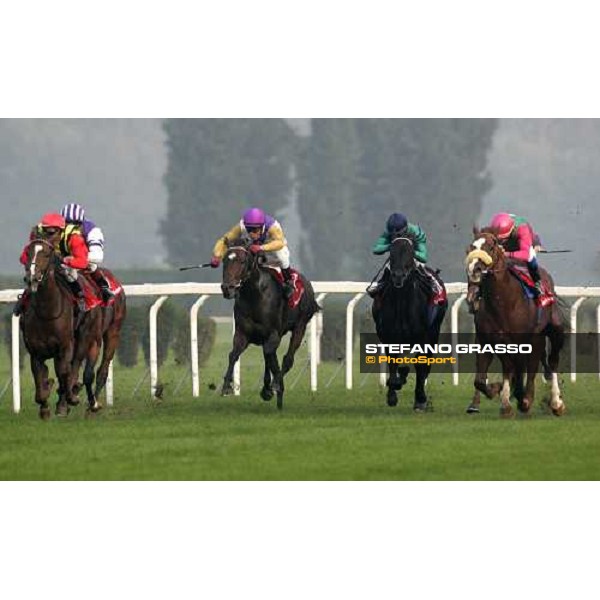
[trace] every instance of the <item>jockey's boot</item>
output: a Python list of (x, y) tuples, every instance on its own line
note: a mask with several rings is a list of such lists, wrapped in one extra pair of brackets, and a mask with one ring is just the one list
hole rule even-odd
[(78, 280), (68, 282), (69, 287), (77, 300), (77, 307), (81, 315), (86, 312), (86, 306), (84, 293), (82, 288)]
[(26, 289), (22, 294), (19, 295), (17, 301), (14, 306), (13, 309), (13, 315), (15, 316), (19, 316), (24, 312), (25, 306), (25, 302), (27, 291)]
[(109, 301), (113, 298), (115, 294), (110, 289), (110, 284), (100, 270), (98, 268), (90, 274), (95, 283), (100, 287), (102, 298), (105, 303)]
[(376, 299), (385, 287), (389, 278), (389, 269), (386, 268), (383, 273), (382, 277), (377, 281), (372, 283), (367, 289), (367, 293), (371, 298)]
[(292, 280), (292, 275), (291, 268), (290, 267), (286, 268), (281, 269), (284, 280), (283, 289), (284, 295), (286, 299), (291, 298), (295, 290)]
[(530, 274), (534, 282), (534, 294), (537, 300), (543, 295), (543, 291), (540, 273), (539, 272), (539, 268), (536, 260), (533, 260), (527, 263)]

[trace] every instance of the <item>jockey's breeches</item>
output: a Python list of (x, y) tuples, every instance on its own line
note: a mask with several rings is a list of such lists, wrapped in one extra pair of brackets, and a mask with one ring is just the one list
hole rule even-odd
[(283, 269), (286, 269), (290, 267), (290, 253), (288, 248), (285, 247), (280, 250), (272, 252), (266, 252), (265, 256), (267, 260), (267, 264), (274, 266), (277, 266)]

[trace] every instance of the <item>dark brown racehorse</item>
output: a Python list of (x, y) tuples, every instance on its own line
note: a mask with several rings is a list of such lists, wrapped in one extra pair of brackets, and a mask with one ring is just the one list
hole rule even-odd
[(56, 415), (67, 416), (70, 405), (77, 405), (78, 399), (73, 395), (72, 385), (76, 374), (72, 369), (73, 363), (93, 354), (101, 342), (102, 324), (102, 315), (99, 308), (93, 309), (78, 317), (73, 302), (73, 297), (63, 277), (59, 274), (61, 262), (56, 248), (61, 234), (60, 230), (47, 235), (43, 233), (29, 243), (26, 280), (31, 299), (19, 322), (26, 347), (30, 355), (31, 367), (36, 389), (35, 400), (40, 406), (40, 418), (47, 419), (51, 416), (48, 401), (53, 382), (48, 379), (48, 369), (44, 363), (53, 358), (56, 375), (59, 383)]
[[(121, 287), (113, 302), (101, 308), (101, 315), (100, 344), (91, 346), (85, 358), (86, 362), (83, 375), (83, 384), (85, 388), (89, 407), (95, 410), (101, 407), (98, 399), (106, 384), (110, 363), (114, 356), (118, 347), (122, 326), (126, 316), (126, 295)], [(73, 364), (73, 386), (75, 395), (79, 392), (80, 386), (78, 382), (78, 375), (83, 357), (76, 357)], [(98, 268), (109, 281), (116, 280), (112, 272), (104, 268)], [(102, 345), (102, 359), (98, 371), (94, 371), (100, 351)], [(89, 283), (95, 287), (94, 282), (90, 278)], [(101, 290), (97, 289), (97, 293), (99, 296)]]
[[(225, 298), (235, 298), (234, 308), (235, 330), (233, 348), (229, 356), (229, 363), (222, 387), (222, 395), (233, 394), (232, 378), (234, 366), (240, 356), (250, 343), (262, 346), (265, 365), (264, 380), (261, 396), (267, 402), (276, 392), (277, 398), (277, 406), (280, 410), (283, 406), (284, 376), (293, 366), (295, 353), (302, 342), (306, 327), (314, 313), (321, 310), (315, 300), (311, 283), (303, 275), (304, 293), (296, 308), (290, 308), (279, 284), (269, 269), (261, 267), (259, 263), (260, 257), (251, 253), (245, 245), (234, 243), (228, 250), (223, 262), (223, 279), (221, 287)], [(280, 370), (277, 351), (283, 337), (287, 332), (291, 332), (289, 346)]]
[[(552, 387), (550, 405), (553, 413), (558, 416), (564, 414), (565, 406), (560, 394), (557, 375), (560, 353), (565, 341), (565, 325), (557, 303), (544, 308), (538, 307), (533, 299), (528, 299), (523, 292), (521, 284), (514, 275), (510, 273), (504, 251), (494, 233), (487, 228), (481, 230), (474, 228), (474, 240), (467, 251), (466, 264), (469, 283), (480, 286), (480, 308), (474, 315), (477, 343), (482, 344), (532, 344), (532, 354), (496, 354), (502, 364), (503, 382), (487, 385), (487, 373), (494, 356), (492, 353), (478, 354), (476, 361), (475, 394), (467, 412), (472, 413), (479, 412), (480, 392), (491, 398), (500, 393), (501, 401), (500, 416), (512, 416), (513, 410), (510, 402), (511, 392), (517, 398), (519, 412), (526, 413), (530, 410), (535, 395), (535, 377), (546, 351), (546, 339), (551, 343), (548, 358)], [(546, 271), (540, 268), (541, 277), (554, 292), (553, 280)], [(523, 379), (526, 374), (526, 383), (524, 388)]]

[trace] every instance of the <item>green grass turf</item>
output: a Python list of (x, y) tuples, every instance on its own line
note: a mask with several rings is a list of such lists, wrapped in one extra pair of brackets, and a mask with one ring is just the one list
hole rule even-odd
[[(355, 372), (355, 390), (344, 390), (344, 371), (340, 364), (324, 363), (319, 372), (319, 392), (309, 393), (306, 344), (299, 350), (296, 366), (289, 376), (283, 411), (277, 411), (274, 401), (263, 403), (258, 394), (262, 373), (262, 352), (251, 348), (242, 359), (242, 396), (221, 398), (218, 394), (229, 344), (229, 329), (221, 325), (217, 346), (207, 366), (201, 370), (201, 397), (192, 398), (188, 369), (168, 359), (159, 374), (165, 390), (161, 402), (150, 398), (148, 377), (137, 387), (144, 375), (144, 365), (131, 369), (115, 366), (115, 405), (94, 418), (85, 418), (83, 407), (76, 407), (66, 419), (38, 420), (28, 365), (23, 370), (23, 407), (20, 415), (12, 415), (10, 388), (0, 400), (0, 479), (7, 480), (511, 480), (596, 480), (600, 478), (600, 383), (596, 375), (579, 375), (577, 383), (562, 383), (568, 412), (562, 419), (551, 416), (541, 403), (543, 384), (539, 381), (537, 398), (530, 417), (503, 420), (498, 417), (499, 401), (482, 400), (481, 415), (464, 414), (471, 395), (472, 375), (462, 375), (460, 387), (451, 386), (449, 376), (433, 375), (428, 386), (435, 412), (418, 415), (412, 412), (413, 376), (401, 394), (398, 407), (388, 408), (376, 377)], [(10, 366), (5, 357), (0, 360), (0, 389), (8, 382)]]

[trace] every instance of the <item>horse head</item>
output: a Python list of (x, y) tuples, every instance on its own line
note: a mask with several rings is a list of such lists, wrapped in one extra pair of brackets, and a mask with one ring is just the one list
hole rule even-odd
[(397, 288), (401, 288), (415, 268), (414, 245), (414, 241), (408, 234), (401, 232), (391, 235), (390, 256), (390, 276), (393, 286)]
[(54, 268), (58, 263), (58, 254), (57, 247), (60, 240), (61, 231), (57, 228), (48, 228), (36, 231), (36, 237), (30, 241), (27, 255), (28, 259), (26, 265), (27, 273), (25, 280), (30, 287), (32, 293), (36, 293), (39, 287), (48, 276), (49, 274), (54, 272)]
[(484, 276), (500, 270), (505, 266), (504, 251), (494, 231), (487, 228), (480, 229), (474, 228), (473, 232), (475, 238), (471, 244), (467, 249), (467, 255), (465, 259), (465, 264), (469, 283), (476, 284), (480, 284)]
[(239, 242), (228, 245), (228, 249), (223, 259), (223, 276), (221, 288), (224, 298), (229, 299), (236, 298), (239, 294), (240, 289), (245, 282), (250, 278), (257, 267), (259, 258), (248, 250), (249, 244)]

